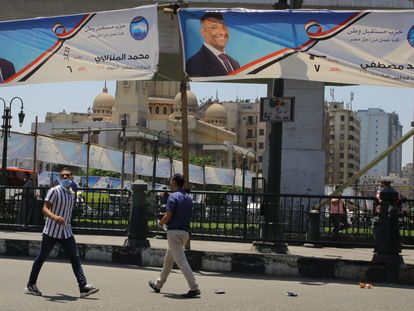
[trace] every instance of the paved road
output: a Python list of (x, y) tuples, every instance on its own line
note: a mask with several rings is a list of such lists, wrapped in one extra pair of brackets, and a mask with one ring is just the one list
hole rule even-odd
[[(412, 310), (414, 303), (413, 287), (384, 284), (373, 284), (374, 289), (361, 289), (356, 282), (342, 282), (326, 280), (286, 280), (254, 275), (224, 274), (200, 272), (196, 274), (203, 295), (198, 299), (182, 299), (179, 295), (187, 290), (184, 278), (180, 272), (173, 272), (160, 295), (153, 293), (147, 285), (147, 281), (157, 276), (160, 269), (109, 265), (84, 265), (84, 269), (89, 281), (100, 287), (101, 291), (87, 299), (80, 299), (74, 277), (69, 263), (58, 261), (46, 262), (39, 278), (38, 284), (43, 293), (43, 298), (22, 294), (32, 263), (32, 259), (10, 258), (0, 257), (0, 311), (14, 311), (37, 310), (41, 311), (80, 310), (121, 311), (138, 310), (163, 310), (168, 311), (203, 310), (263, 310), (316, 310), (320, 311), (345, 310)], [(286, 297), (286, 291), (293, 291), (299, 295), (296, 297)], [(214, 290), (224, 290), (226, 294), (215, 294)]]

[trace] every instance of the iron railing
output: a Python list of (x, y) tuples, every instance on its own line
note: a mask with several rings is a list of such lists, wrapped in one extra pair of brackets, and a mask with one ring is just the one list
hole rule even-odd
[[(73, 211), (72, 220), (72, 227), (76, 230), (91, 233), (95, 232), (104, 233), (118, 233), (125, 234), (127, 229), (130, 215), (130, 203), (131, 193), (129, 190), (115, 189), (95, 189), (79, 188), (77, 192), (76, 201), (76, 205)], [(31, 188), (0, 186), (0, 228), (7, 229), (7, 228), (40, 230), (44, 223), (44, 218), (42, 212), (42, 208), (48, 188), (39, 187)]]
[[(342, 196), (347, 209), (347, 217), (338, 235), (334, 233), (334, 224), (329, 212), (330, 196), (275, 194), (255, 193), (240, 193), (192, 191), (191, 195), (194, 202), (191, 230), (193, 237), (225, 240), (231, 239), (247, 241), (262, 240), (268, 240), (264, 230), (270, 222), (275, 222), (275, 217), (282, 228), (283, 240), (292, 243), (306, 243), (309, 226), (309, 212), (315, 209), (319, 211), (319, 237), (321, 244), (351, 244), (372, 246), (374, 242), (372, 232), (373, 208), (375, 204), (375, 197)], [(407, 200), (402, 206), (400, 217), (401, 228), (400, 232), (404, 244), (414, 245), (414, 200)], [(149, 209), (150, 213), (149, 231), (153, 234), (163, 234), (163, 230), (157, 227), (156, 220), (157, 215), (165, 210), (165, 202), (162, 198), (163, 192), (154, 192), (156, 199), (151, 200), (153, 207)]]
[[(332, 197), (326, 196), (253, 193), (193, 191), (190, 194), (194, 202), (191, 229), (193, 238), (224, 240), (252, 241), (269, 240), (265, 229), (277, 222), (282, 228), (282, 239), (290, 244), (306, 242), (309, 228), (309, 211), (319, 209), (319, 242), (334, 245), (348, 244), (373, 246), (372, 226), (375, 197), (362, 197), (342, 196), (348, 211), (348, 222), (337, 235), (333, 233), (334, 225), (328, 208)], [(81, 189), (77, 190), (77, 203), (73, 213), (72, 226), (75, 230), (87, 233), (112, 234), (126, 234), (130, 216), (132, 194), (129, 190), (115, 189)], [(41, 230), (43, 223), (42, 208), (47, 188), (0, 187), (0, 229), (10, 229)], [(162, 191), (149, 191), (147, 202), (141, 202), (147, 205), (149, 235), (165, 234), (157, 225), (156, 220), (159, 213), (165, 211), (166, 197)], [(402, 206), (400, 216), (402, 244), (414, 245), (414, 200), (407, 200)]]

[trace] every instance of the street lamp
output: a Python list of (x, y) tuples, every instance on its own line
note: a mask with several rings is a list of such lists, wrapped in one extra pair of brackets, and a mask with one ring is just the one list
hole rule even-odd
[(6, 186), (7, 180), (7, 160), (8, 138), (10, 135), (10, 131), (11, 127), (10, 120), (12, 119), (11, 110), (12, 104), (14, 100), (18, 99), (21, 103), (21, 110), (18, 115), (19, 121), (20, 126), (22, 126), (24, 120), (25, 114), (23, 111), (23, 100), (19, 97), (14, 97), (10, 102), (8, 107), (4, 98), (0, 98), (3, 102), (4, 106), (4, 112), (2, 117), (3, 121), (2, 128), (3, 148), (2, 163), (2, 167), (1, 184)]

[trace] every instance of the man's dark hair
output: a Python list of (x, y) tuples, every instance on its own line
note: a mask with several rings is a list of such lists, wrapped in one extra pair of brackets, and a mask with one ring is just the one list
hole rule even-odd
[(172, 178), (172, 180), (176, 182), (177, 186), (181, 188), (184, 186), (185, 180), (183, 176), (184, 175), (179, 174), (175, 174)]
[(207, 19), (212, 18), (219, 20), (224, 20), (223, 14), (218, 12), (208, 12), (204, 14), (200, 19), (201, 22), (203, 22)]
[(71, 170), (65, 167), (59, 170), (59, 173), (63, 172), (61, 171), (66, 171), (69, 172), (72, 176), (72, 174)]

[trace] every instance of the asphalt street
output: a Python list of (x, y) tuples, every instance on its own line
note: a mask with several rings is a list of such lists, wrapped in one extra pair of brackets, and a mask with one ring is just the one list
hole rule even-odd
[[(202, 292), (201, 298), (192, 299), (183, 299), (178, 295), (187, 291), (186, 281), (179, 270), (173, 272), (161, 292), (157, 295), (147, 285), (148, 280), (155, 279), (159, 272), (160, 268), (146, 268), (123, 265), (84, 265), (84, 270), (88, 280), (100, 288), (100, 292), (85, 299), (80, 299), (78, 289), (69, 263), (62, 261), (47, 261), (43, 267), (37, 284), (43, 293), (42, 298), (22, 293), (32, 265), (32, 259), (0, 257), (0, 311), (49, 310), (96, 310), (107, 311), (124, 310), (181, 310), (289, 310), (387, 310), (398, 309), (399, 311), (412, 310), (414, 303), (413, 286), (402, 286), (387, 284), (374, 284), (372, 289), (361, 288), (357, 282), (340, 282), (336, 280), (294, 279), (283, 279), (250, 274), (226, 274), (206, 272), (197, 272), (196, 277)], [(297, 293), (297, 297), (286, 296), (287, 291)], [(218, 295), (215, 291), (224, 292)]]

